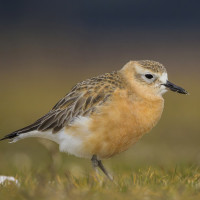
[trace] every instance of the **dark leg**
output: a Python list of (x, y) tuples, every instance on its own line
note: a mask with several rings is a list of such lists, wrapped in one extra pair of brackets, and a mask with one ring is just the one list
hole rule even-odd
[(91, 160), (92, 162), (93, 167), (96, 169), (98, 166), (100, 168), (107, 177), (109, 179), (110, 179), (112, 182), (113, 178), (107, 171), (103, 165), (101, 161), (102, 160), (98, 160), (96, 155), (93, 155)]

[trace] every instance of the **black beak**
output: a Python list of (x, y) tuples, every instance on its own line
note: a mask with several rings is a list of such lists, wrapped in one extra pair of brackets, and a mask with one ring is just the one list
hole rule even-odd
[(168, 81), (167, 80), (166, 84), (161, 84), (163, 85), (170, 89), (172, 91), (177, 92), (183, 94), (188, 94), (188, 92), (182, 88)]

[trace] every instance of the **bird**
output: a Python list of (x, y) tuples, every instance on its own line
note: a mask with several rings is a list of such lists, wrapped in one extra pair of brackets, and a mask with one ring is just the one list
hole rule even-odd
[(94, 77), (78, 83), (46, 114), (30, 125), (9, 134), (0, 139), (0, 141), (8, 139), (11, 143), (25, 138), (34, 137), (39, 137), (48, 139), (58, 143), (60, 151), (79, 157), (90, 159), (95, 170), (99, 168), (111, 181), (113, 178), (108, 172), (102, 163), (102, 159), (107, 159), (127, 150), (154, 127), (160, 119), (164, 108), (164, 101), (163, 94), (170, 90), (182, 94), (189, 94), (186, 90), (168, 81), (168, 75), (166, 69), (161, 63), (150, 60), (139, 60), (137, 61), (130, 61), (123, 66), (120, 70), (115, 71)]

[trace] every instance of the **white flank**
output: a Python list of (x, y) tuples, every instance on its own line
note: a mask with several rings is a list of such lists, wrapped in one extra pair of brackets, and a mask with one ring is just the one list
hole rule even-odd
[(56, 134), (52, 134), (52, 132), (50, 129), (49, 131), (43, 132), (37, 131), (33, 131), (25, 133), (23, 133), (13, 139), (12, 140), (10, 143), (13, 143), (18, 141), (19, 140), (31, 137), (38, 137), (48, 139), (55, 142), (59, 144), (59, 142), (58, 138)]
[(62, 129), (57, 133), (53, 134), (51, 130), (44, 132), (37, 131), (33, 131), (21, 134), (13, 139), (10, 143), (16, 142), (19, 140), (31, 137), (36, 137), (48, 139), (57, 143), (59, 146), (60, 151), (75, 155), (75, 156), (82, 157), (91, 157), (91, 155), (88, 155), (87, 152), (84, 152), (82, 146), (83, 140), (85, 139), (91, 134), (88, 128), (90, 122), (90, 118), (88, 117), (77, 117), (72, 124), (70, 124), (71, 127), (75, 126), (77, 128), (73, 129), (74, 128), (70, 129), (70, 126), (68, 129), (64, 128)]
[(75, 132), (73, 131), (74, 129), (67, 129), (69, 130), (64, 129), (58, 133), (59, 137), (60, 145), (60, 151), (75, 155), (75, 156), (88, 158), (92, 157), (85, 151), (84, 152), (83, 144), (83, 140), (85, 140), (91, 133), (88, 128), (89, 127), (90, 119), (89, 117), (78, 117), (74, 122), (71, 127), (75, 126)]

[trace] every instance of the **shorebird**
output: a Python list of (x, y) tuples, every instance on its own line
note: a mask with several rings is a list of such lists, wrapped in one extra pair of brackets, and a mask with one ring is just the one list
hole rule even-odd
[(22, 139), (32, 137), (39, 137), (51, 140), (59, 144), (60, 151), (72, 154), (78, 157), (82, 157), (91, 159), (94, 168), (99, 167), (110, 180), (112, 178), (103, 165), (101, 159), (109, 158), (126, 150), (138, 141), (144, 134), (148, 132), (156, 125), (160, 118), (163, 111), (164, 104), (164, 100), (162, 96), (167, 90), (169, 90), (183, 94), (187, 94), (186, 90), (168, 81), (168, 77), (167, 72), (164, 66), (158, 62), (147, 60), (130, 61), (120, 70), (94, 77), (81, 82), (75, 85), (67, 95), (63, 98), (45, 115), (32, 124), (26, 127), (13, 132), (3, 137), (1, 140), (9, 139), (12, 143)]

